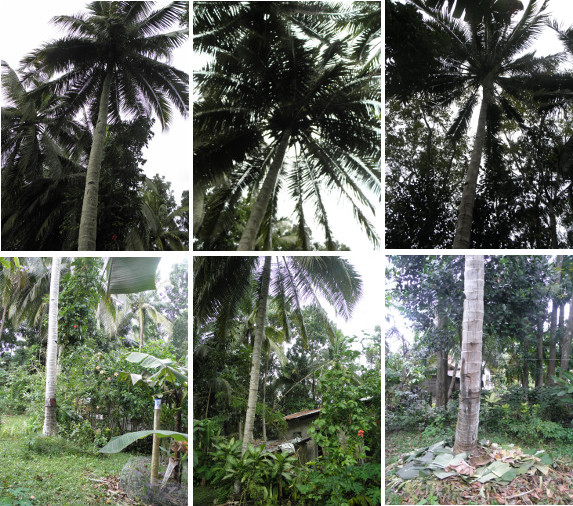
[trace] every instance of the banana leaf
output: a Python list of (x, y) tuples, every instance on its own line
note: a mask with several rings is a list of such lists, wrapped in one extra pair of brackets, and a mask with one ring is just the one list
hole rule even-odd
[(113, 438), (100, 450), (100, 453), (118, 453), (137, 440), (156, 433), (160, 438), (165, 437), (171, 437), (176, 440), (181, 441), (188, 441), (188, 435), (180, 432), (159, 430), (145, 430), (143, 431), (139, 431), (127, 433)]
[(108, 282), (107, 294), (122, 294), (133, 293), (156, 289), (155, 284), (155, 274), (160, 258), (158, 257), (140, 257), (136, 258), (122, 257), (111, 257), (107, 264)]

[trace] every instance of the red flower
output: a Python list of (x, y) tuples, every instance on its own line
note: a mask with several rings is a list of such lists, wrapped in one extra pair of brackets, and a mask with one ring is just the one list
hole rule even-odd
[(112, 235), (112, 240), (115, 240), (113, 241), (117, 240), (117, 235), (115, 234)]
[(77, 325), (73, 325), (73, 328), (77, 328)]
[(364, 437), (364, 431), (362, 430), (358, 430), (358, 436), (360, 437)]

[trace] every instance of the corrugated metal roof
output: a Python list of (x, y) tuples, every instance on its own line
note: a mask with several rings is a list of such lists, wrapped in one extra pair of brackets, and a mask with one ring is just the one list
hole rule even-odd
[(321, 408), (315, 408), (317, 409), (308, 410), (295, 413), (284, 417), (284, 420), (290, 420), (307, 416), (317, 413), (321, 412)]

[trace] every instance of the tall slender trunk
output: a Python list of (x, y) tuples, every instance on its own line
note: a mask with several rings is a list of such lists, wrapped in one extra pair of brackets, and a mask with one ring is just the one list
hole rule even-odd
[(484, 255), (467, 255), (465, 261), (464, 291), (465, 295), (463, 315), (460, 386), (460, 397), (454, 449), (454, 455), (463, 452), (471, 453), (476, 451), (479, 422), (482, 359), (482, 339), (484, 308)]
[[(444, 347), (437, 352), (437, 363), (436, 386), (436, 407), (441, 408), (446, 408), (447, 404), (447, 394), (448, 386), (447, 381), (448, 357), (447, 346), (441, 345)], [(437, 325), (437, 330), (442, 331), (445, 326), (445, 318), (442, 313), (438, 310)]]
[(270, 350), (265, 354), (265, 368), (263, 380), (262, 404), (262, 423), (263, 441), (265, 442), (267, 441), (266, 424), (265, 410), (266, 406), (266, 386), (268, 371), (268, 366)]
[(257, 310), (255, 336), (250, 377), (248, 403), (245, 420), (244, 432), (242, 446), (242, 454), (244, 454), (248, 445), (252, 440), (257, 399), (260, 370), (261, 352), (265, 327), (271, 270), (271, 257), (267, 256), (264, 261), (259, 298), (259, 304)]
[(86, 176), (86, 181), (83, 201), (78, 240), (78, 251), (92, 251), (96, 250), (97, 225), (97, 216), (99, 185), (101, 167), (101, 163), (103, 158), (108, 112), (108, 106), (112, 76), (112, 70), (108, 68), (108, 72), (104, 80), (101, 93), (97, 120), (91, 147)]
[(455, 385), (455, 381), (459, 363), (459, 360), (455, 362), (454, 370), (453, 374), (448, 391), (447, 397), (448, 401), (452, 394)]
[(56, 406), (57, 362), (58, 311), (59, 284), (60, 276), (61, 257), (53, 257), (52, 261), (49, 302), (48, 329), (48, 335), (46, 361), (46, 379), (45, 402), (45, 414), (43, 432), (44, 436), (51, 436), (57, 434)]
[(567, 326), (566, 330), (563, 334), (561, 341), (561, 355), (560, 366), (563, 371), (569, 371), (569, 362), (571, 353), (573, 330), (573, 296), (569, 303), (569, 313)]
[(2, 336), (4, 327), (5, 319), (7, 311), (7, 305), (4, 305), (3, 310), (2, 319), (0, 325), (0, 341)]
[(540, 387), (543, 386), (544, 373), (543, 362), (543, 334), (544, 316), (543, 312), (538, 314), (537, 329), (537, 335), (538, 339), (537, 348), (537, 364), (536, 387)]
[(526, 335), (523, 339), (523, 353), (522, 376), (521, 380), (522, 386), (527, 391), (529, 384), (529, 368), (528, 361), (529, 341)]
[(287, 128), (283, 133), (276, 150), (275, 155), (263, 184), (252, 209), (238, 246), (237, 251), (250, 251), (254, 250), (255, 242), (270, 201), (273, 195), (290, 139), (291, 135), (291, 130)]
[(476, 133), (469, 165), (467, 173), (465, 178), (461, 201), (458, 212), (458, 218), (453, 246), (454, 249), (463, 248), (470, 248), (470, 243), (471, 231), (478, 178), (483, 149), (485, 143), (487, 111), (493, 97), (493, 86), (492, 77), (488, 76), (484, 81), (483, 86), (483, 94)]
[(557, 319), (559, 310), (559, 306), (558, 302), (555, 297), (552, 301), (552, 308), (550, 324), (550, 332), (549, 355), (547, 370), (546, 383), (550, 386), (554, 384), (553, 377), (555, 375), (556, 359), (556, 346), (557, 324)]
[(447, 397), (448, 385), (447, 381), (448, 359), (448, 355), (446, 350), (439, 350), (437, 353), (437, 365), (436, 388), (436, 407), (441, 408), (447, 408)]
[(144, 336), (144, 326), (143, 309), (140, 304), (140, 307), (138, 308), (139, 330), (139, 350), (141, 351), (143, 346)]

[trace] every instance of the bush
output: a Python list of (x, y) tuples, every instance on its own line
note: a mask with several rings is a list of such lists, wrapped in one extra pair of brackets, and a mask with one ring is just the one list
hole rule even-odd
[(393, 395), (393, 399), (391, 404), (386, 403), (386, 428), (388, 431), (399, 430), (421, 430), (432, 422), (433, 415), (433, 411), (425, 399), (421, 398), (417, 393), (406, 391), (395, 391)]
[(263, 453), (264, 445), (256, 447), (249, 445), (246, 452), (241, 456), (241, 442), (232, 438), (214, 443), (214, 451), (212, 455), (212, 468), (203, 470), (204, 476), (214, 484), (220, 486), (221, 500), (232, 494), (235, 481), (239, 481), (241, 485), (241, 500), (248, 501), (253, 501), (257, 504), (278, 504), (285, 496), (289, 495), (291, 485), (294, 480), (294, 475), (293, 471), (298, 462), (295, 456), (278, 453)]
[(295, 489), (293, 493), (294, 503), (299, 505), (321, 504), (334, 506), (344, 504), (360, 506), (373, 506), (381, 504), (381, 463), (371, 463), (335, 468), (319, 461), (315, 461), (300, 470), (295, 483)]
[(28, 440), (28, 448), (29, 452), (43, 455), (54, 456), (60, 456), (65, 454), (80, 455), (85, 454), (85, 450), (75, 443), (60, 436), (51, 436), (49, 437), (41, 435)]

